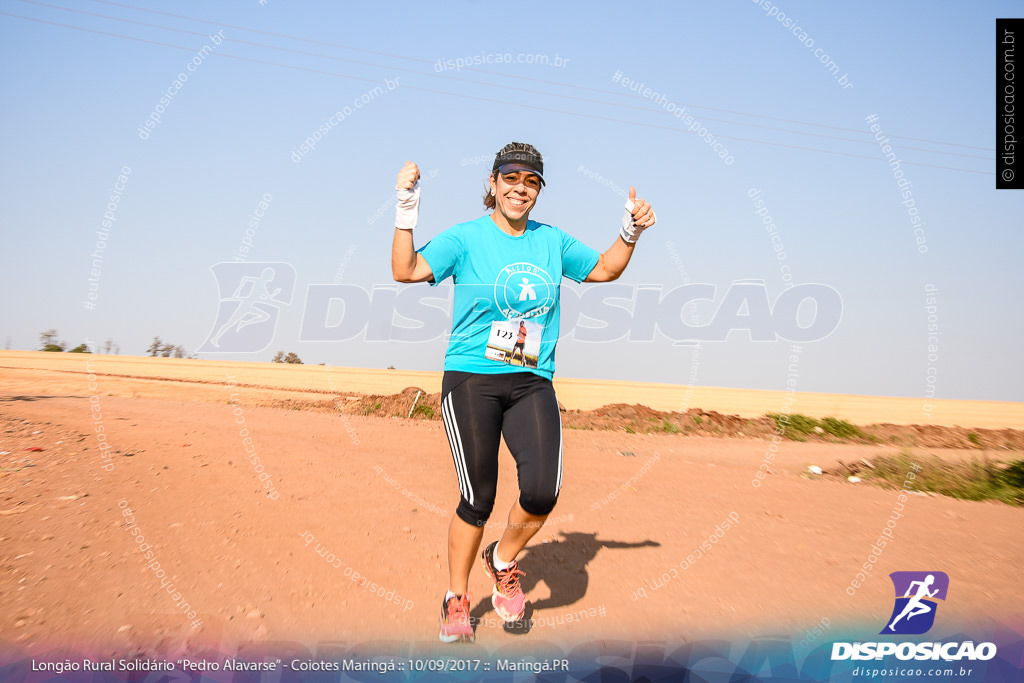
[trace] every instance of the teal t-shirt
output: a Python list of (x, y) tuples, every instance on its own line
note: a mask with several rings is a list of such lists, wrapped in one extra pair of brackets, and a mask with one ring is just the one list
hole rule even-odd
[(562, 276), (577, 282), (583, 281), (598, 262), (599, 253), (554, 226), (528, 220), (526, 232), (517, 237), (502, 231), (487, 214), (476, 220), (456, 225), (444, 231), (418, 250), (430, 266), (435, 286), (451, 276), (455, 285), (452, 332), (445, 360), (444, 370), (489, 374), (529, 371), (550, 379), (554, 372), (555, 345), (559, 335), (559, 293)]

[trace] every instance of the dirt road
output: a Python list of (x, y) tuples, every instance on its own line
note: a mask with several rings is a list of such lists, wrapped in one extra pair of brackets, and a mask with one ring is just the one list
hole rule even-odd
[[(20, 385), (8, 375), (0, 402), (0, 531), (1, 640), (30, 651), (59, 646), (90, 653), (155, 653), (250, 642), (434, 641), (438, 604), (446, 586), (445, 533), (458, 493), (447, 443), (439, 422), (334, 415), (245, 405), (253, 390), (239, 389), (237, 405), (229, 404), (229, 387), (219, 403), (194, 401), (180, 384), (166, 398), (125, 398)], [(877, 634), (893, 605), (892, 570), (944, 570), (951, 579), (950, 599), (941, 607), (946, 626), (996, 622), (1021, 629), (1022, 508), (911, 494), (900, 504), (897, 490), (803, 477), (805, 466), (893, 453), (884, 446), (783, 443), (762, 486), (752, 485), (769, 441), (566, 430), (564, 492), (547, 526), (520, 558), (533, 623), (529, 633), (506, 633), (491, 612), (484, 575), (475, 569), (471, 584), (479, 647), (577, 643), (603, 638), (687, 640), (722, 635), (733, 638), (804, 633), (827, 620), (830, 638), (845, 631)], [(484, 538), (495, 538), (516, 490), (514, 466), (503, 449), (497, 508)], [(892, 518), (892, 538), (880, 553), (871, 549)], [(871, 569), (854, 588), (857, 572), (871, 556)]]

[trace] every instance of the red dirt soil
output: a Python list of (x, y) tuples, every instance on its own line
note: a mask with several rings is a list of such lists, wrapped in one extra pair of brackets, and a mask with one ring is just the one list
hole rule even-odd
[[(444, 538), (459, 493), (446, 438), (438, 420), (376, 417), (247, 405), (244, 389), (238, 405), (191, 402), (183, 389), (182, 400), (44, 395), (23, 390), (0, 397), (0, 600), (0, 639), (32, 652), (56, 645), (90, 653), (152, 655), (251, 641), (436, 640), (438, 604), (447, 585)], [(774, 633), (800, 634), (822, 621), (880, 628), (892, 605), (891, 571), (924, 568), (948, 572), (957, 598), (943, 606), (947, 623), (1021, 625), (1020, 584), (1024, 550), (1018, 541), (1024, 508), (911, 494), (890, 542), (852, 598), (847, 591), (897, 504), (898, 491), (835, 480), (810, 480), (802, 474), (810, 463), (824, 467), (900, 452), (896, 446), (783, 441), (761, 486), (751, 484), (769, 452), (769, 440), (748, 435), (738, 438), (566, 429), (564, 489), (549, 522), (520, 557), (532, 626), (529, 633), (505, 633), (490, 607), (486, 579), (477, 566), (470, 581), (478, 644), (577, 643), (601, 638), (686, 640), (725, 634), (735, 638)], [(516, 495), (515, 467), (503, 446), (498, 501), (484, 542), (497, 538), (504, 515)], [(686, 559), (731, 518), (733, 522), (699, 558)], [(960, 457), (959, 451), (902, 447), (912, 454)], [(100, 450), (93, 415), (99, 413), (110, 450)], [(259, 466), (245, 452), (250, 437)], [(139, 548), (143, 538), (155, 566)]]

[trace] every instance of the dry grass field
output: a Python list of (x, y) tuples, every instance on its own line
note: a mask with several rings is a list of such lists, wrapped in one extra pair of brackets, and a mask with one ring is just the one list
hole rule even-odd
[[(191, 388), (191, 396), (223, 398), (223, 388), (229, 381), (265, 394), (291, 398), (329, 399), (338, 395), (371, 394), (393, 394), (413, 385), (434, 393), (440, 390), (441, 372), (361, 369), (306, 365), (16, 351), (0, 351), (0, 390), (6, 382), (38, 382), (40, 393), (82, 395), (86, 375), (92, 373), (102, 377), (101, 394), (132, 397), (172, 397), (177, 383), (208, 384)], [(791, 412), (818, 418), (830, 416), (860, 425), (878, 423), (1024, 429), (1024, 403), (867, 396), (797, 392), (790, 398), (786, 392), (563, 378), (556, 378), (555, 385), (560, 402), (569, 409), (590, 410), (612, 403), (641, 404), (660, 411), (682, 411), (694, 407), (747, 418), (780, 412), (783, 406), (791, 406)], [(161, 380), (149, 383), (139, 380)]]

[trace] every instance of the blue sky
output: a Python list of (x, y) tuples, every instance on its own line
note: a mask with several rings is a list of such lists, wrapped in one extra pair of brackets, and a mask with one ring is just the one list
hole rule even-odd
[[(392, 180), (405, 159), (415, 160), (425, 173), (418, 245), (447, 226), (481, 216), (483, 180), (494, 152), (511, 139), (532, 142), (545, 156), (547, 185), (532, 216), (603, 250), (615, 239), (623, 201), (616, 189), (634, 185), (659, 214), (620, 283), (673, 289), (688, 282), (714, 284), (717, 296), (683, 313), (683, 321), (710, 324), (732, 282), (760, 280), (770, 302), (786, 290), (772, 241), (748, 194), (756, 187), (777, 230), (792, 283), (826, 284), (842, 297), (842, 318), (830, 336), (801, 345), (796, 390), (917, 397), (1005, 400), (1024, 400), (1020, 313), (1023, 195), (994, 189), (994, 18), (1015, 14), (1015, 2), (947, 6), (924, 2), (839, 4), (802, 2), (505, 4), (476, 2), (363, 4), (316, 2), (29, 2), (9, 0), (0, 5), (0, 50), (3, 264), (1, 341), (15, 349), (35, 349), (40, 331), (55, 327), (69, 344), (114, 338), (124, 354), (142, 355), (154, 336), (196, 351), (211, 333), (221, 300), (211, 265), (233, 259), (263, 195), (271, 196), (245, 260), (291, 264), (296, 280), (291, 305), (280, 305), (270, 347), (259, 352), (205, 353), (200, 357), (268, 361), (278, 349), (297, 352), (306, 363), (433, 370), (443, 367), (444, 329), (426, 342), (300, 339), (309, 285), (390, 286)], [(722, 340), (681, 346), (666, 338), (589, 343), (563, 338), (557, 354), (557, 375), (767, 389), (786, 388), (789, 342), (755, 342), (738, 328)], [(911, 189), (928, 251), (921, 253), (895, 177), (866, 120), (869, 115), (889, 137)], [(122, 167), (130, 168), (106, 242), (91, 311), (85, 308), (98, 231)], [(142, 140), (138, 131), (204, 44), (212, 46)], [(469, 69), (442, 69), (446, 62), (505, 53), (547, 56), (548, 63), (492, 63)], [(669, 109), (684, 108), (733, 159), (729, 164)], [(294, 151), (336, 112), (354, 108), (295, 163)], [(664, 95), (671, 108), (613, 81), (616, 72)], [(933, 350), (929, 352), (928, 285), (934, 292)], [(813, 54), (817, 48), (837, 65), (836, 75)], [(352, 103), (378, 86), (383, 89), (359, 108)]]

